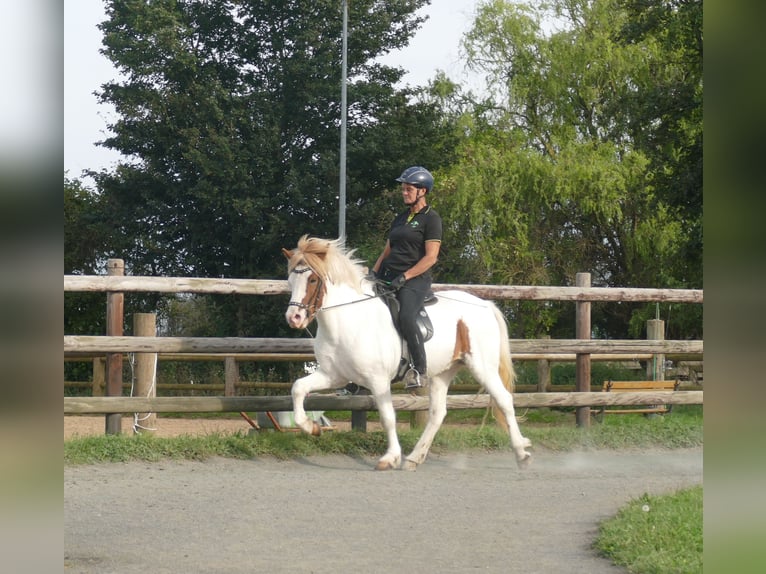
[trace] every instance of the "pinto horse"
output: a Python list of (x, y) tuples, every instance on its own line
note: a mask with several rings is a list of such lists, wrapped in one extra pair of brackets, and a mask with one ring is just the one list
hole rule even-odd
[(295, 381), (291, 390), (295, 422), (305, 433), (320, 434), (319, 425), (308, 418), (304, 408), (304, 398), (311, 392), (342, 388), (351, 381), (370, 390), (375, 400), (388, 441), (388, 449), (377, 463), (376, 470), (399, 468), (412, 470), (425, 461), (433, 440), (446, 415), (447, 390), (450, 382), (462, 367), (466, 367), (490, 395), (498, 409), (498, 421), (509, 432), (511, 445), (519, 468), (527, 466), (532, 455), (525, 449), (532, 444), (521, 433), (516, 420), (511, 390), (514, 377), (505, 318), (494, 304), (462, 291), (442, 291), (437, 293), (438, 302), (427, 308), (435, 334), (425, 345), (428, 362), (430, 401), (428, 422), (413, 451), (402, 461), (402, 453), (396, 430), (396, 417), (392, 402), (391, 383), (398, 373), (404, 342), (395, 328), (388, 306), (374, 291), (374, 283), (366, 278), (366, 270), (340, 240), (326, 240), (303, 235), (294, 250), (282, 250), (288, 261), (288, 283), (292, 294), (285, 315), (289, 327), (303, 330), (316, 318), (315, 355), (319, 366), (314, 372)]

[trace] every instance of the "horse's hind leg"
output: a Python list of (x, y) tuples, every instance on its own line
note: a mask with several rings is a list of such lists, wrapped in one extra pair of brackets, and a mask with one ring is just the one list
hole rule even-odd
[(531, 446), (531, 441), (522, 435), (517, 420), (516, 420), (512, 394), (504, 387), (499, 375), (493, 375), (483, 382), (487, 391), (494, 400), (505, 416), (509, 429), (511, 447), (514, 452), (519, 468), (525, 468), (531, 461), (531, 454), (525, 449)]
[(447, 373), (443, 373), (439, 376), (431, 377), (430, 390), (429, 415), (426, 426), (420, 438), (410, 454), (407, 456), (402, 465), (402, 469), (407, 470), (415, 470), (417, 466), (425, 461), (435, 436), (442, 424), (447, 412), (446, 405), (448, 385), (453, 375)]

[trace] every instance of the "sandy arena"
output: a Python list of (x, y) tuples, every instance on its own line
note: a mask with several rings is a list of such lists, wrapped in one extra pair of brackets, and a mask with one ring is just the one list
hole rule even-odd
[[(136, 462), (64, 467), (64, 572), (96, 574), (168, 573), (249, 574), (254, 572), (335, 574), (352, 571), (371, 573), (462, 573), (476, 571), (495, 573), (521, 572), (545, 574), (580, 572), (607, 574), (625, 572), (591, 550), (599, 522), (614, 515), (625, 503), (646, 493), (659, 495), (702, 483), (703, 449), (693, 449), (628, 452), (605, 451), (565, 453), (534, 450), (534, 463), (527, 471), (519, 471), (510, 452), (431, 455), (417, 471), (375, 472), (373, 459), (336, 455), (279, 461), (266, 456), (248, 460), (216, 458), (202, 462), (186, 461)], [(249, 430), (246, 420), (165, 420), (158, 427), (158, 437), (172, 433), (233, 432)], [(104, 416), (92, 417), (65, 417), (65, 437), (104, 432)], [(128, 433), (133, 420), (122, 417)]]

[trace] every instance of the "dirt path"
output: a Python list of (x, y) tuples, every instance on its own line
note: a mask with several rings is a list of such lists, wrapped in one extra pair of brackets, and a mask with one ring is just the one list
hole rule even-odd
[(509, 453), (433, 455), (415, 472), (374, 472), (372, 459), (332, 456), (283, 461), (261, 458), (247, 461), (219, 459), (202, 462), (127, 463), (69, 467), (64, 468), (65, 543), (65, 571), (81, 573), (227, 573), (402, 573), (522, 572), (545, 574), (584, 572), (595, 574), (624, 572), (590, 550), (599, 522), (642, 493), (661, 494), (702, 482), (702, 449), (638, 452), (536, 453), (532, 468), (520, 472)]

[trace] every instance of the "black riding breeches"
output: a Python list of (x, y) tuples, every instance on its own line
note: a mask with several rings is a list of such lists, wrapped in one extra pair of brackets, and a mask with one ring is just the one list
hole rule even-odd
[(399, 320), (400, 331), (408, 346), (414, 368), (422, 375), (426, 375), (427, 364), (424, 346), (424, 338), (416, 322), (418, 314), (423, 307), (424, 298), (431, 288), (431, 277), (421, 275), (407, 281), (403, 287), (396, 293), (400, 305)]

